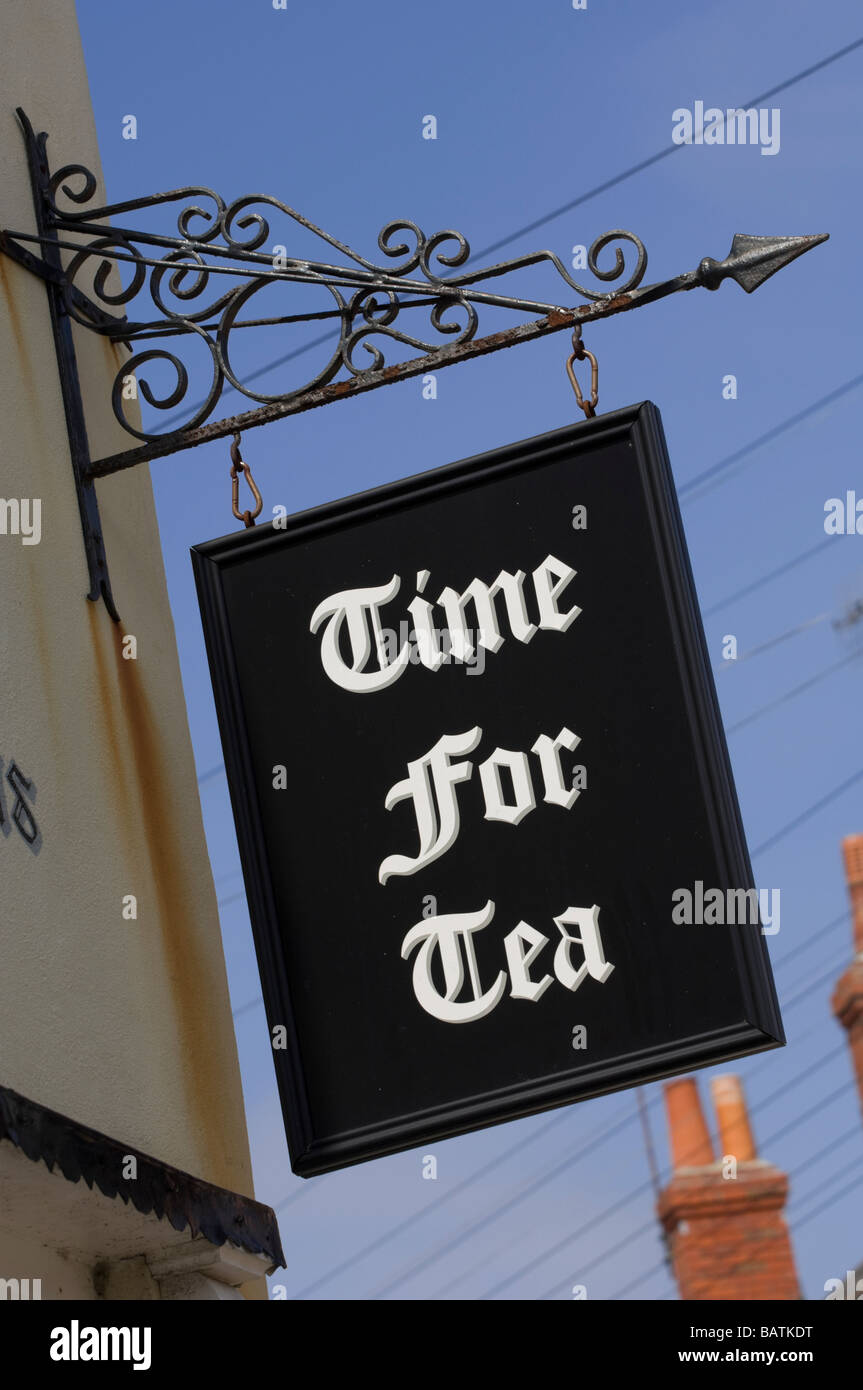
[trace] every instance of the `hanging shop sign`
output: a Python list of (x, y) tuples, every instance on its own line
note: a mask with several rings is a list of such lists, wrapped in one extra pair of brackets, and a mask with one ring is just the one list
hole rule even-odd
[[(306, 1176), (783, 1043), (784, 1039), (660, 419), (648, 402), (196, 547), (192, 553), (270, 1033), (294, 1171)], [(681, 903), (720, 900), (731, 912), (681, 912)]]

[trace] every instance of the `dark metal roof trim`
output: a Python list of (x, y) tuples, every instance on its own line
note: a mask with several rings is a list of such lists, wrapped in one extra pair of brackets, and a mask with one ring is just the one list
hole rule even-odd
[[(201, 1235), (217, 1247), (229, 1241), (250, 1253), (265, 1255), (276, 1266), (286, 1265), (274, 1210), (256, 1201), (204, 1181), (153, 1158), (24, 1097), (0, 1085), (0, 1140), (7, 1139), (32, 1161), (43, 1160), (50, 1172), (57, 1166), (70, 1183), (83, 1179), (91, 1190), (95, 1184), (105, 1196), (130, 1201), (140, 1213), (168, 1220), (176, 1232), (188, 1228), (193, 1237)], [(137, 1178), (125, 1179), (121, 1176), (125, 1160), (131, 1155), (137, 1160)]]

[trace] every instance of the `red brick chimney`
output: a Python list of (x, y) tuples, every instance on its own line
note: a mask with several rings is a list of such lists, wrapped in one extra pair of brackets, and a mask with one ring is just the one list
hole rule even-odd
[(852, 911), (852, 935), (854, 955), (852, 961), (838, 981), (832, 1000), (833, 1013), (847, 1032), (862, 1105), (863, 1107), (863, 834), (845, 838), (842, 847), (847, 881)]
[(673, 1172), (670, 1182), (660, 1195), (658, 1209), (682, 1300), (795, 1300), (801, 1297), (788, 1230), (782, 1213), (788, 1193), (788, 1178), (771, 1164), (758, 1159), (740, 1080), (733, 1075), (714, 1078), (712, 1088), (720, 1135), (720, 1153), (716, 1159), (701, 1105), (696, 1078), (688, 1076), (665, 1084)]

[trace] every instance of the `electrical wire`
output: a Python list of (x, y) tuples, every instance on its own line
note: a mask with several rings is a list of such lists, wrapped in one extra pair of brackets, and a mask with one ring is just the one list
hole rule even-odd
[(863, 777), (863, 767), (831, 791), (810, 806), (803, 812), (762, 843), (752, 853), (750, 857), (754, 858), (773, 846), (826, 806), (835, 800)]
[[(825, 1146), (789, 1173), (789, 1178), (795, 1178), (828, 1154), (833, 1153), (851, 1137), (860, 1137), (860, 1124), (856, 1124), (838, 1139)], [(667, 1260), (663, 1259), (649, 1270), (638, 1276), (621, 1289), (610, 1295), (608, 1301), (617, 1301), (633, 1288), (655, 1274), (667, 1267)], [(849, 1170), (845, 1167), (839, 1174), (827, 1180), (828, 1184)], [(857, 1156), (853, 1162), (857, 1164), (862, 1160)], [(794, 1203), (789, 1203), (789, 1212)], [(793, 1229), (794, 1222), (789, 1222)]]
[[(817, 1196), (821, 1196), (838, 1181), (852, 1171), (860, 1168), (863, 1163), (863, 1155), (857, 1153), (854, 1158), (823, 1180), (815, 1189), (797, 1199), (805, 1204)], [(789, 1223), (793, 1225), (797, 1218), (791, 1214), (796, 1204), (792, 1202), (789, 1206)], [(800, 1213), (801, 1217), (806, 1215), (805, 1210)], [(859, 1137), (859, 1125), (857, 1131)]]
[(702, 610), (702, 616), (706, 618), (766, 585), (773, 580), (795, 568), (833, 544), (835, 537), (826, 536), (816, 545), (801, 553), (749, 584)]
[[(423, 1257), (371, 1293), (368, 1297), (372, 1301), (382, 1298), (410, 1278), (421, 1272), (464, 1241), (477, 1233), (555, 1176), (571, 1165), (569, 1157), (543, 1178), (520, 1189), (505, 1203), (496, 1207), (461, 1230)], [(834, 1058), (844, 1047), (843, 1043), (839, 1049), (835, 1049), (784, 1084), (769, 1097), (752, 1108), (751, 1114), (758, 1113), (800, 1081)], [(603, 1213), (587, 1222), (571, 1239), (584, 1234), (623, 1206), (652, 1187), (652, 1178), (649, 1178)], [(500, 1287), (508, 1286), (518, 1275), (507, 1278)], [(633, 1113), (628, 1117), (626, 1124), (632, 1123), (638, 1116)], [(560, 1245), (567, 1243), (569, 1236)]]
[(805, 1215), (795, 1224), (798, 1231), (813, 1218), (819, 1215), (825, 1210), (858, 1187), (863, 1183), (863, 1176), (856, 1179), (827, 1201)]
[[(593, 1151), (604, 1141), (628, 1126), (633, 1119), (628, 1107), (626, 1117), (607, 1126), (583, 1145), (576, 1155), (569, 1153), (544, 1174), (531, 1180), (504, 1203), (496, 1207), (480, 1224), (487, 1224), (544, 1186)], [(303, 1298), (338, 1274), (342, 1273), (395, 1235), (399, 1234), (406, 1226), (428, 1212), (424, 1212), (413, 1216), (344, 1261), (334, 1270), (330, 1271), (295, 1295), (296, 1299)], [(477, 1173), (471, 1175), (450, 1192), (442, 1195), (434, 1204), (435, 1210), (442, 1203), (463, 1190), (480, 1177), (485, 1176), (499, 1168), (502, 1156), (498, 1155)], [(523, 1148), (530, 1138), (515, 1147)], [(566, 1116), (568, 1111), (562, 1111), (562, 1116)], [(515, 1151), (511, 1149), (507, 1157)]]
[[(533, 230), (550, 222), (669, 156), (685, 146), (672, 144), (548, 213), (473, 254), (469, 263), (481, 260)], [(863, 36), (790, 77), (746, 104), (747, 108), (759, 105), (770, 97), (793, 86), (863, 46)], [(251, 382), (313, 349), (337, 338), (339, 334), (328, 332), (273, 360), (248, 375), (246, 381)], [(162, 422), (167, 433), (174, 426), (180, 427), (189, 416), (188, 408)], [(202, 400), (193, 407), (194, 414), (206, 403)], [(236, 389), (226, 383), (225, 392)]]
[[(453, 1191), (444, 1194), (421, 1212), (414, 1214), (373, 1242), (345, 1259), (340, 1266), (329, 1271), (312, 1285), (305, 1286), (295, 1297), (304, 1297), (359, 1262), (423, 1217), (436, 1212), (439, 1206), (494, 1170), (534, 1139), (540, 1137), (567, 1113), (563, 1112), (551, 1122), (525, 1141), (521, 1141), (496, 1155), (495, 1159), (461, 1181)], [(823, 937), (826, 933), (849, 918), (848, 910), (822, 927), (808, 940), (778, 960), (773, 969), (778, 968)], [(332, 1181), (333, 1175), (322, 1175), (274, 1207), (277, 1211), (317, 1189), (323, 1182)], [(619, 1132), (616, 1119), (623, 1116), (622, 1108), (604, 1131), (605, 1138)], [(770, 1063), (768, 1059), (748, 1071), (750, 1079), (759, 1074)], [(799, 1043), (820, 1030), (820, 1025), (793, 1040)], [(262, 1002), (260, 999), (251, 1001), (235, 1012), (234, 1016)], [(574, 1165), (584, 1153), (583, 1147), (570, 1156), (570, 1162)], [(661, 1096), (656, 1096), (646, 1103), (647, 1112), (660, 1102)], [(783, 1011), (786, 1015), (799, 999), (783, 1002)], [(620, 1131), (635, 1121), (634, 1116), (630, 1114), (625, 1124), (620, 1125)], [(817, 980), (808, 984), (809, 992), (821, 982)], [(601, 1136), (591, 1136), (587, 1142), (592, 1148), (593, 1138)], [(836, 966), (830, 966), (831, 975)]]
[[(846, 383), (836, 390), (751, 443), (683, 485), (680, 490), (682, 495), (696, 494), (689, 499), (696, 500), (710, 490), (709, 487), (696, 492), (700, 483), (724, 473), (743, 457), (799, 423), (810, 414), (859, 385), (863, 382), (863, 375)], [(492, 253), (529, 232), (551, 221), (594, 197), (640, 172), (673, 153), (683, 146), (671, 145), (654, 155), (632, 166), (614, 178), (606, 181), (566, 204), (554, 210), (542, 218), (535, 220), (506, 237), (475, 253), (475, 259), (480, 259)], [(781, 83), (749, 101), (746, 106), (757, 106), (763, 101), (833, 63), (842, 57), (863, 45), (863, 38), (860, 38)], [(719, 602), (706, 611), (705, 616), (709, 615), (733, 601), (750, 593), (814, 555), (824, 548), (831, 538), (825, 538), (825, 541), (790, 561), (728, 598)], [(814, 805), (758, 848), (755, 853), (759, 853), (771, 846), (841, 793), (863, 775), (863, 769)], [(334, 335), (326, 334), (273, 361), (255, 373), (255, 378), (329, 340)], [(224, 766), (218, 766), (207, 771), (198, 778), (199, 786), (216, 776), (224, 772)], [(308, 1190), (305, 1186), (299, 1193), (293, 1194), (282, 1203), (277, 1210), (289, 1205)], [(239, 893), (221, 901), (219, 906), (225, 906), (240, 899), (245, 894)], [(235, 1016), (258, 1004), (261, 1000), (254, 1000), (242, 1006), (236, 1011)], [(775, 703), (773, 707), (800, 692), (795, 690)], [(328, 1275), (317, 1283), (326, 1282), (339, 1271), (330, 1271)], [(498, 1166), (500, 1159), (499, 1155), (491, 1165), (486, 1165), (486, 1169)], [(389, 1238), (403, 1227), (397, 1227), (379, 1242)], [(438, 1202), (449, 1199), (458, 1189), (454, 1189)], [(477, 1179), (477, 1174), (466, 1180), (462, 1186)], [(566, 1166), (570, 1166), (573, 1161), (572, 1155), (567, 1157)], [(816, 1108), (821, 1108), (831, 1098), (821, 1101)], [(353, 1263), (355, 1259), (364, 1257), (362, 1253), (346, 1263)], [(814, 1112), (809, 1111), (797, 1123)], [(378, 1242), (373, 1242), (373, 1248), (378, 1248)], [(367, 1247), (365, 1253), (370, 1253), (372, 1247)], [(815, 1210), (806, 1220), (817, 1214)], [(416, 1214), (417, 1219), (426, 1213)], [(759, 712), (749, 718), (757, 718)], [(799, 949), (806, 949), (810, 943)], [(783, 636), (775, 640), (784, 640)], [(538, 1136), (534, 1135), (529, 1142)], [(755, 655), (754, 651), (747, 655)]]
[[(475, 253), (475, 259), (481, 259), (496, 252), (514, 241), (580, 206), (589, 200), (610, 189), (666, 158), (685, 146), (671, 144), (612, 178), (601, 183), (587, 192), (523, 226), (516, 231)], [(765, 101), (826, 67), (855, 50), (863, 46), (863, 36), (745, 103), (746, 108), (757, 107)]]
[(778, 971), (798, 955), (809, 949), (818, 941), (842, 924), (847, 922), (850, 916), (850, 911), (846, 909), (829, 922), (825, 924), (798, 946), (778, 959), (773, 965), (774, 971)]
[(745, 651), (739, 655), (725, 660), (713, 668), (715, 674), (719, 674), (727, 670), (737, 668), (748, 660), (769, 650), (789, 639), (822, 623), (830, 618), (830, 613), (826, 612), (802, 622), (787, 630)]
[(724, 729), (728, 737), (805, 692), (860, 657), (861, 652), (855, 651), (812, 676), (775, 699), (760, 707), (742, 719)]
[[(571, 1235), (557, 1242), (512, 1275), (501, 1281), (481, 1297), (481, 1301), (492, 1299), (495, 1295), (532, 1270), (577, 1238), (598, 1219), (604, 1219), (618, 1209), (622, 1202), (618, 1202), (599, 1218)], [(856, 1083), (852, 1081), (845, 1083), (827, 1096), (821, 1098), (811, 1107), (765, 1140), (762, 1147), (766, 1147), (812, 1117), (844, 1093), (855, 1087)], [(655, 1227), (655, 1218), (651, 1217), (648, 1222), (596, 1257), (587, 1265), (578, 1267), (580, 1279), (590, 1270), (620, 1249)], [(553, 1296), (568, 1280), (559, 1280), (536, 1301), (542, 1301)]]
[[(299, 1291), (295, 1298), (303, 1298), (356, 1264), (426, 1215), (435, 1213), (442, 1204), (494, 1170), (535, 1138), (540, 1137), (568, 1112), (563, 1112), (541, 1131), (498, 1154), (493, 1160), (461, 1181), (454, 1190), (436, 1199), (432, 1205), (402, 1222), (371, 1243), (345, 1259), (342, 1263)], [(613, 1137), (634, 1122), (636, 1116), (632, 1113), (624, 1117), (622, 1108), (606, 1127), (588, 1139), (585, 1145), (569, 1156), (569, 1164), (573, 1166), (597, 1146), (595, 1141)], [(314, 1189), (310, 1183), (275, 1207), (276, 1211), (309, 1193), (325, 1181), (332, 1181), (333, 1175), (325, 1175), (314, 1182)], [(850, 915), (847, 910), (841, 917), (825, 925), (801, 949), (805, 949)], [(769, 1065), (769, 1058), (749, 1071), (750, 1080)], [(661, 1096), (657, 1095), (647, 1102), (647, 1111), (660, 1103)], [(800, 952), (799, 947), (777, 962), (777, 966)], [(798, 1000), (783, 1003), (783, 1010), (786, 1015)], [(820, 1025), (794, 1041), (802, 1041), (820, 1029)], [(809, 989), (816, 988), (820, 981), (810, 982)], [(622, 1123), (617, 1123), (618, 1118), (624, 1119)]]
[(748, 456), (767, 443), (772, 441), (822, 409), (863, 384), (863, 372), (823, 396), (749, 443), (680, 485), (678, 493), (684, 505), (702, 498), (743, 470), (738, 468), (728, 472), (732, 465)]

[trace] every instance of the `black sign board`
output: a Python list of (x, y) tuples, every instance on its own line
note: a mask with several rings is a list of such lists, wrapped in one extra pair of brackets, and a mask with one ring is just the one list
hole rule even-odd
[(756, 901), (659, 415), (648, 402), (194, 548), (193, 558), (264, 995), (294, 1171), (306, 1176), (784, 1042)]

